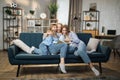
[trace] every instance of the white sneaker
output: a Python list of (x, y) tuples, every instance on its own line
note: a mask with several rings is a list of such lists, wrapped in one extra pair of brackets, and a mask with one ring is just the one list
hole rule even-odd
[(32, 54), (32, 53), (35, 48), (36, 47), (32, 46), (29, 51), (30, 54)]
[(93, 67), (91, 68), (95, 75), (98, 76), (100, 75), (99, 71)]
[(65, 69), (65, 65), (63, 64), (59, 64), (59, 65), (61, 72), (65, 74), (66, 73), (67, 73)]

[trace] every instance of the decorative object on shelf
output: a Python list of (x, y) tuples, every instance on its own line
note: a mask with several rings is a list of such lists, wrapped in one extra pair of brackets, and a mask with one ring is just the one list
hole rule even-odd
[(35, 11), (33, 10), (28, 11), (30, 12), (31, 16), (31, 18), (34, 18), (34, 15)]
[(92, 12), (88, 15), (90, 16), (90, 20), (96, 20), (95, 16)]
[(90, 20), (90, 16), (88, 15), (84, 15), (84, 20)]
[(96, 11), (97, 7), (97, 4), (95, 3), (91, 3), (90, 6), (89, 11)]
[(45, 19), (47, 17), (46, 13), (41, 13), (40, 16), (41, 19)]
[(34, 10), (31, 10), (29, 11), (31, 15), (34, 15), (35, 10), (34, 12)]
[(5, 11), (7, 15), (12, 15), (12, 12), (8, 7)]
[(101, 35), (105, 35), (105, 28), (106, 27), (102, 26), (102, 31)]
[(85, 24), (87, 25), (87, 30), (90, 30), (91, 24), (89, 23)]
[(50, 17), (51, 19), (55, 19), (56, 18), (56, 14), (58, 9), (58, 5), (55, 3), (51, 3), (48, 7), (48, 8), (50, 12)]
[(12, 2), (12, 3), (11, 7), (16, 8), (17, 7), (17, 3), (16, 2)]

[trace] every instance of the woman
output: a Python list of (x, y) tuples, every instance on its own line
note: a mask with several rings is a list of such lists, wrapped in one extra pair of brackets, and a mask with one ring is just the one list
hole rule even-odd
[(59, 38), (62, 34), (60, 33), (62, 33), (62, 29), (63, 25), (61, 23), (57, 23), (57, 34)]
[(57, 25), (53, 24), (54, 25), (51, 25), (50, 29), (53, 33), (53, 44), (50, 45), (49, 48), (50, 53), (53, 55), (58, 54), (56, 53), (60, 52), (60, 65), (59, 63), (60, 68), (63, 73), (67, 73), (65, 69), (65, 63), (64, 65), (65, 61), (66, 60), (64, 60), (66, 56), (67, 48), (67, 44), (63, 43), (59, 43), (59, 36), (57, 34)]
[[(50, 38), (44, 42), (47, 44), (48, 44), (47, 47), (49, 51), (51, 54), (51, 55), (55, 55), (59, 53), (57, 52), (60, 52), (60, 61), (59, 66), (62, 73), (67, 73), (65, 69), (65, 60), (67, 49), (67, 44), (63, 43), (59, 43), (59, 36), (57, 34), (57, 25), (53, 24), (50, 26), (50, 31), (52, 31), (52, 34), (50, 36), (46, 36), (50, 34), (47, 33), (45, 34), (43, 39), (47, 39), (45, 38), (48, 37)], [(39, 49), (35, 48), (34, 52), (36, 53), (40, 53), (42, 51)], [(42, 47), (42, 46), (41, 45), (41, 47)], [(45, 46), (44, 45), (44, 47), (45, 47)], [(45, 50), (46, 50), (46, 49), (45, 48)]]
[(60, 39), (61, 41), (69, 44), (69, 52), (75, 52), (73, 53), (77, 56), (80, 56), (85, 63), (89, 64), (89, 65), (91, 69), (95, 74), (97, 77), (99, 75), (99, 71), (96, 69), (95, 68), (92, 64), (90, 59), (87, 54), (86, 50), (86, 46), (84, 42), (79, 39), (76, 34), (77, 33), (75, 33), (71, 31), (69, 33), (69, 30), (67, 26), (64, 26), (62, 29), (62, 36), (61, 34)]

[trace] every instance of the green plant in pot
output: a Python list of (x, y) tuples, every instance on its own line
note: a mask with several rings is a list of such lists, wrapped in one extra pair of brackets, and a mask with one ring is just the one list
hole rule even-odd
[(91, 24), (89, 23), (85, 24), (87, 25), (87, 29), (90, 30), (90, 28)]
[(12, 15), (12, 11), (10, 9), (6, 9), (5, 11), (7, 15), (10, 15), (8, 16)]
[(31, 15), (34, 15), (35, 10), (34, 12), (34, 10), (31, 10), (29, 11)]
[(50, 12), (50, 16), (51, 18), (55, 18), (56, 16), (57, 11), (58, 9), (58, 5), (55, 3), (51, 3), (48, 7), (48, 8)]

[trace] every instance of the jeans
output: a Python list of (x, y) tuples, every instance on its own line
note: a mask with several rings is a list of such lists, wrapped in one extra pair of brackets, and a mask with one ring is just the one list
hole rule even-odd
[(47, 47), (44, 43), (40, 43), (39, 48), (35, 48), (34, 51), (35, 54), (42, 55), (47, 55), (49, 52)]
[(54, 43), (49, 46), (49, 50), (52, 55), (54, 55), (58, 54), (59, 51), (60, 53), (60, 58), (65, 58), (66, 56), (67, 48), (67, 44), (63, 43)]
[(76, 50), (74, 50), (76, 48), (73, 49), (72, 45), (71, 47), (70, 45), (69, 48), (72, 48), (68, 50), (72, 50), (76, 51), (74, 53), (74, 55), (79, 56), (80, 56), (85, 63), (90, 63), (91, 61), (88, 55), (87, 54), (86, 50), (86, 46), (84, 42), (80, 41)]
[(77, 54), (74, 54), (80, 56), (85, 63), (90, 63), (91, 61), (88, 55), (87, 54), (86, 50), (86, 46), (84, 42), (80, 41), (79, 45), (78, 43), (78, 49), (74, 52)]

